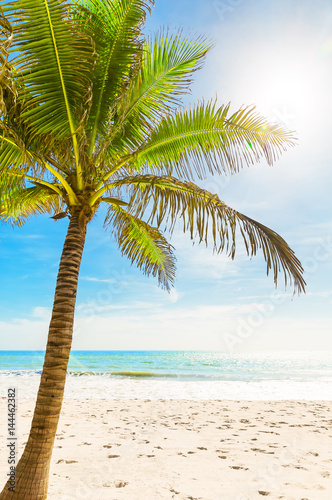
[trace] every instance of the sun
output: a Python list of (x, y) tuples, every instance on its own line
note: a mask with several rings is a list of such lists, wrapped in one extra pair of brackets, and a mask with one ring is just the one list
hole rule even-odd
[(301, 53), (294, 54), (290, 56), (285, 53), (279, 53), (277, 57), (273, 57), (264, 64), (264, 69), (258, 72), (256, 81), (257, 87), (256, 92), (259, 108), (264, 109), (269, 119), (283, 124), (290, 128), (295, 127), (300, 127), (309, 120), (313, 120), (315, 115), (322, 113), (322, 99), (324, 95), (328, 95), (327, 80), (324, 74), (324, 68), (319, 58), (309, 57), (305, 50)]

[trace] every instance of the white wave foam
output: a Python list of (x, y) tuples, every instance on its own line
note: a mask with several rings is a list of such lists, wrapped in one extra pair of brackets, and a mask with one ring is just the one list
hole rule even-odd
[[(83, 377), (68, 375), (65, 392), (65, 398), (72, 399), (178, 399), (203, 400), (332, 400), (332, 380), (326, 377), (322, 380), (309, 381), (275, 380), (256, 382), (232, 381), (198, 381), (139, 379), (120, 379), (96, 375), (91, 375)], [(28, 373), (16, 376), (8, 372), (0, 375), (1, 396), (5, 397), (9, 387), (15, 387), (18, 392), (18, 398), (35, 398), (38, 390), (40, 375), (35, 373)]]

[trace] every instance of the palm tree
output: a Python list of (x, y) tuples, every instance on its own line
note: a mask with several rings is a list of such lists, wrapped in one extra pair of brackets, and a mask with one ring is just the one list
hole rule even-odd
[[(211, 45), (204, 37), (187, 38), (180, 32), (161, 31), (151, 38), (145, 38), (142, 33), (146, 16), (153, 6), (152, 0), (18, 0), (2, 4), (1, 23), (0, 124), (1, 129), (0, 154), (0, 218), (20, 226), (34, 214), (50, 213), (55, 218), (69, 217), (69, 224), (60, 263), (43, 370), (29, 438), (16, 470), (15, 491), (10, 491), (8, 482), (0, 495), (0, 499), (42, 500), (47, 497), (50, 461), (61, 407), (72, 338), (75, 302), (80, 264), (88, 225), (101, 205), (108, 206), (105, 225), (111, 229), (120, 250), (147, 275), (157, 276), (160, 285), (168, 291), (173, 284), (175, 273), (174, 250), (160, 230), (161, 225), (172, 231), (176, 220), (183, 220), (183, 229), (199, 242), (211, 242), (217, 252), (225, 251), (234, 258), (236, 233), (243, 238), (248, 255), (254, 255), (261, 248), (267, 264), (267, 274), (271, 269), (276, 283), (279, 272), (283, 272), (286, 282), (292, 281), (297, 292), (304, 291), (303, 270), (299, 261), (284, 240), (269, 228), (227, 206), (219, 197), (197, 186), (194, 182), (209, 175), (232, 174), (262, 158), (270, 164), (295, 141), (292, 134), (280, 126), (268, 124), (252, 107), (244, 107), (231, 114), (228, 105), (218, 107), (215, 102), (200, 102), (188, 108), (183, 107), (182, 98), (189, 91), (194, 72), (200, 68)], [(10, 43), (13, 57), (7, 57)]]

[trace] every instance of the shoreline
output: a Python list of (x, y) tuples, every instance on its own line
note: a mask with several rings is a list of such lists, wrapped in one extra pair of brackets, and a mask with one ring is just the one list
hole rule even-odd
[[(281, 380), (276, 379), (255, 381), (233, 380), (191, 380), (118, 377), (114, 377), (99, 375), (85, 375), (79, 376), (67, 375), (64, 399), (107, 399), (114, 400), (121, 399), (184, 400), (194, 400), (198, 401), (221, 400), (282, 401), (286, 400), (307, 401), (332, 401), (332, 380), (329, 376), (324, 380), (312, 380), (302, 381), (289, 379)], [(41, 374), (31, 373), (25, 373), (18, 375), (10, 373), (4, 374), (0, 374), (0, 385), (5, 388), (15, 387), (19, 397), (36, 399)]]
[[(121, 399), (106, 399), (64, 399), (51, 465), (49, 499), (76, 500), (144, 500), (170, 499), (185, 500), (258, 500), (262, 498), (292, 500), (330, 500), (332, 488), (332, 401), (236, 401), (225, 400), (201, 401), (186, 399), (177, 400)], [(35, 401), (19, 397), (17, 416), (19, 456), (27, 438)], [(0, 402), (2, 418), (0, 429), (2, 443), (5, 438), (5, 402), (3, 398)], [(6, 459), (2, 453), (0, 467), (1, 478), (8, 474)]]

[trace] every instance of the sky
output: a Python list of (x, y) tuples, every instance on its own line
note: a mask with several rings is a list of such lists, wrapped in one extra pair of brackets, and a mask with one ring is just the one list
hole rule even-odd
[[(261, 254), (250, 260), (240, 246), (234, 261), (224, 255), (214, 255), (211, 247), (193, 245), (188, 235), (177, 227), (171, 240), (177, 259), (177, 277), (174, 288), (170, 294), (158, 288), (156, 278), (144, 276), (121, 255), (110, 235), (103, 227), (102, 212), (90, 225), (80, 274), (73, 344), (73, 349), (122, 350), (215, 350), (227, 352), (306, 350), (332, 351), (332, 215), (331, 211), (332, 161), (331, 123), (332, 109), (331, 83), (332, 79), (332, 3), (328, 0), (156, 0), (156, 5), (146, 24), (146, 33), (154, 33), (160, 26), (183, 27), (183, 33), (204, 35), (215, 43), (202, 70), (196, 73), (191, 95), (186, 97), (187, 103), (216, 98), (219, 104), (230, 102), (233, 111), (244, 105), (255, 104), (261, 114), (296, 131), (297, 146), (288, 150), (271, 168), (263, 161), (230, 177), (213, 177), (200, 182), (201, 186), (216, 194), (230, 206), (272, 228), (285, 238), (303, 264), (307, 286), (306, 295), (294, 296), (292, 287), (285, 288), (282, 275), (276, 290), (271, 275), (266, 277), (266, 266)], [(0, 350), (41, 350), (45, 348), (58, 266), (68, 222), (66, 218), (55, 222), (47, 216), (40, 216), (30, 220), (23, 228), (0, 226)]]

